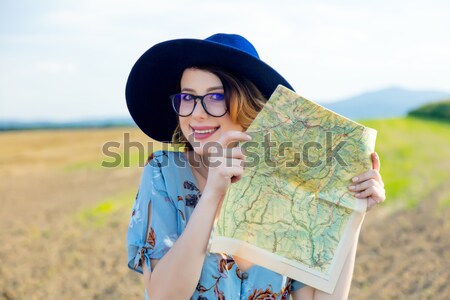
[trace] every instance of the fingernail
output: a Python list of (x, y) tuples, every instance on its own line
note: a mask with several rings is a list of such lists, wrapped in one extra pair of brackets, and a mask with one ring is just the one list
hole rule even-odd
[(251, 136), (247, 134), (247, 136), (251, 141), (252, 137)]
[(358, 181), (358, 177), (353, 177), (352, 180), (354, 182)]
[(360, 196), (360, 193), (358, 193), (354, 195), (357, 197)]
[(355, 186), (351, 185), (353, 186), (349, 186), (350, 191), (351, 190), (355, 189)]

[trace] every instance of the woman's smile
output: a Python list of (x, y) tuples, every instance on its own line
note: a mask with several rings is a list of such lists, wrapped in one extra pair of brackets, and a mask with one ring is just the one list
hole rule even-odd
[(215, 127), (205, 126), (191, 126), (192, 130), (193, 130), (194, 138), (197, 140), (205, 139), (209, 137), (215, 133), (220, 127), (220, 126)]

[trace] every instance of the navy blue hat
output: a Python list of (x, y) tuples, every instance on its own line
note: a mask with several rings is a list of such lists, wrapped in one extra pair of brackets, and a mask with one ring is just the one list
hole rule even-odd
[(130, 73), (126, 87), (126, 100), (130, 114), (140, 129), (152, 139), (163, 142), (170, 142), (173, 133), (178, 123), (178, 117), (173, 110), (169, 95), (178, 93), (177, 88), (182, 73), (186, 68), (194, 66), (216, 66), (225, 70), (236, 76), (246, 78), (254, 83), (264, 96), (268, 99), (279, 83), (293, 90), (290, 84), (276, 71), (260, 59), (256, 50), (250, 42), (240, 35), (218, 33), (203, 40), (193, 39), (179, 39), (166, 41), (155, 45), (149, 49), (137, 60)]

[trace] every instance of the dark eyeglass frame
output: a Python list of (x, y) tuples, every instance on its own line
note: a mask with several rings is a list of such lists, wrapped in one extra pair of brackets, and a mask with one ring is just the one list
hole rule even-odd
[[(202, 96), (195, 95), (188, 93), (176, 93), (178, 94), (169, 95), (170, 100), (171, 98), (172, 106), (177, 115), (182, 117), (186, 117), (191, 115), (195, 109), (197, 102), (196, 100), (199, 99), (203, 108), (208, 115), (215, 117), (221, 117), (225, 115), (228, 111), (228, 106), (226, 102), (226, 95), (223, 93), (209, 93)], [(204, 103), (204, 98), (209, 95), (217, 95), (215, 94), (223, 95), (225, 104), (225, 112), (221, 115), (217, 116), (212, 114), (207, 110), (205, 102)], [(189, 95), (193, 97), (194, 105), (192, 110), (189, 114), (185, 115), (179, 114), (175, 106), (175, 97), (179, 95)]]

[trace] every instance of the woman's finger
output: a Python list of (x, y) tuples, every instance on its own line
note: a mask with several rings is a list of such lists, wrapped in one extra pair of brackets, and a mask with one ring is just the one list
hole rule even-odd
[(374, 169), (378, 171), (379, 173), (381, 165), (379, 156), (378, 155), (376, 152), (373, 152), (371, 156), (372, 158), (372, 169)]
[(369, 210), (373, 207), (377, 205), (379, 203), (376, 200), (371, 197), (368, 197), (367, 200), (367, 210)]
[(227, 158), (227, 167), (239, 167), (243, 168), (245, 165), (245, 161), (242, 159), (231, 158)]
[(241, 159), (245, 159), (245, 156), (243, 152), (241, 147), (234, 147), (232, 148), (226, 148), (226, 156), (230, 158)]
[[(234, 130), (230, 130), (222, 134), (216, 142), (212, 143), (210, 148), (222, 146), (222, 148), (233, 148), (240, 141), (249, 141), (251, 140), (251, 136), (244, 132)], [(217, 143), (220, 145), (215, 145)]]
[(356, 192), (364, 190), (370, 187), (371, 186), (380, 187), (381, 189), (381, 186), (379, 182), (372, 178), (358, 184), (353, 184), (349, 186), (348, 187), (349, 190), (352, 191)]
[(385, 193), (384, 189), (381, 189), (377, 187), (372, 186), (367, 189), (361, 192), (356, 193), (354, 197), (362, 199), (367, 198), (367, 199), (370, 197), (374, 199), (377, 203), (384, 202), (385, 198)]
[(228, 175), (229, 173), (229, 178), (230, 178), (232, 183), (234, 183), (240, 180), (244, 171), (242, 167), (236, 166), (238, 167), (234, 167), (227, 169)]
[(365, 181), (372, 178), (376, 180), (382, 186), (384, 186), (384, 184), (381, 178), (381, 176), (378, 170), (374, 169), (371, 169), (367, 171), (352, 178), (352, 182), (355, 184), (357, 184)]
[(360, 198), (366, 198), (370, 196), (374, 197), (376, 192), (376, 188), (374, 186), (370, 186), (370, 187), (362, 191), (355, 194), (355, 197)]

